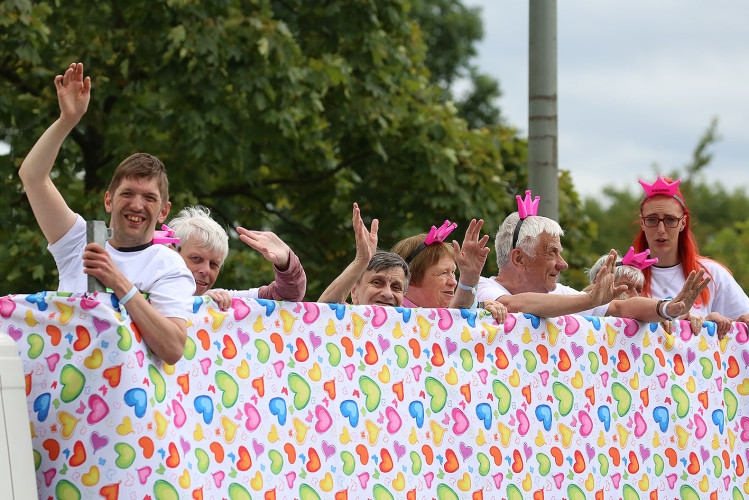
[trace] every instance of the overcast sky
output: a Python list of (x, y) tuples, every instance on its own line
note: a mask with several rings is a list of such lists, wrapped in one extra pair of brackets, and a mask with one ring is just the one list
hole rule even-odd
[[(722, 139), (711, 150), (715, 157), (707, 172), (710, 178), (718, 179), (726, 186), (749, 186), (749, 2), (722, 0), (629, 0), (622, 2), (587, 0), (561, 0), (557, 2), (558, 60), (559, 167), (571, 171), (577, 190), (585, 196), (596, 196), (601, 186), (614, 183), (638, 188), (637, 177), (654, 178), (653, 165), (657, 163), (664, 172), (688, 163), (693, 149), (713, 117), (719, 118), (718, 132)], [(507, 122), (518, 127), (523, 137), (527, 137), (528, 63), (528, 0), (463, 0), (466, 6), (481, 6), (485, 35), (475, 62), (484, 73), (490, 74), (499, 80), (503, 95), (498, 103)]]

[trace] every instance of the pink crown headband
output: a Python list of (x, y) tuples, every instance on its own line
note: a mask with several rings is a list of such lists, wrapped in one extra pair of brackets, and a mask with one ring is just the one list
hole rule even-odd
[(443, 242), (448, 235), (457, 227), (457, 223), (451, 223), (447, 219), (439, 229), (434, 226), (432, 226), (424, 242), (419, 245), (406, 259), (406, 263), (408, 264), (423, 250), (429, 245), (435, 242)]
[(165, 224), (162, 224), (162, 230), (158, 230), (154, 231), (153, 244), (179, 244), (179, 238), (174, 238), (175, 231), (170, 228)]
[(684, 208), (684, 204), (680, 197), (676, 195), (681, 178), (670, 183), (665, 180), (662, 175), (658, 175), (656, 181), (650, 185), (641, 179), (637, 180), (642, 186), (645, 192), (645, 196), (643, 202), (650, 197), (657, 195), (663, 195), (675, 198)]
[(650, 252), (649, 248), (643, 252), (636, 254), (634, 252), (634, 248), (630, 247), (629, 251), (625, 255), (620, 263), (616, 265), (627, 265), (642, 270), (658, 262), (658, 258), (648, 259)]
[(537, 215), (538, 206), (541, 198), (537, 195), (532, 201), (531, 196), (531, 190), (526, 190), (525, 195), (525, 199), (522, 199), (518, 194), (516, 197), (518, 208), (519, 220), (514, 231), (512, 243), (512, 249), (515, 249), (523, 221), (529, 216), (533, 216)]

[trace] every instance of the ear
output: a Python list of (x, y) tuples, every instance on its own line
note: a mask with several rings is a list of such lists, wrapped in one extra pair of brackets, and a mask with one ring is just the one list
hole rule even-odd
[[(357, 296), (357, 288), (355, 284), (354, 286), (351, 290), (351, 294), (352, 304), (355, 305), (359, 305), (359, 300)], [(345, 302), (345, 297), (344, 300)]]
[(162, 208), (159, 214), (157, 221), (159, 223), (164, 223), (170, 211), (171, 203), (172, 202), (167, 202)]
[(107, 213), (112, 213), (112, 196), (111, 196), (109, 191), (105, 191), (104, 201), (105, 209)]
[(687, 221), (688, 216), (687, 216), (683, 218), (682, 218), (680, 222), (679, 228), (679, 232), (681, 232), (685, 229)]
[(516, 248), (511, 251), (510, 256), (510, 262), (516, 267), (521, 267), (525, 265), (525, 258), (527, 257), (523, 251), (517, 248)]

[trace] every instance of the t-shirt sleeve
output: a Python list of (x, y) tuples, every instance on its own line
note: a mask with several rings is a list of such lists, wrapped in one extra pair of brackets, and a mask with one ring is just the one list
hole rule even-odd
[(508, 291), (493, 279), (490, 278), (480, 277), (477, 287), (477, 300), (480, 301), (497, 300), (500, 296), (509, 295)]
[(709, 268), (715, 282), (715, 295), (712, 305), (711, 310), (719, 313), (734, 320), (743, 314), (749, 313), (749, 298), (741, 287), (732, 276), (728, 270), (716, 263), (710, 263)]
[(86, 242), (85, 234), (86, 230), (86, 222), (78, 213), (76, 220), (68, 232), (61, 238), (53, 244), (48, 244), (48, 249), (55, 260), (59, 276), (59, 282), (58, 291), (62, 292), (79, 293), (86, 293), (86, 287), (81, 289), (81, 280), (87, 283), (87, 279), (83, 276), (83, 266), (82, 255)]
[(174, 255), (180, 260), (168, 259), (164, 264), (166, 269), (147, 291), (152, 307), (165, 317), (181, 318), (187, 320), (192, 313), (194, 299), (193, 295), (195, 288), (194, 278), (179, 256), (175, 251)]

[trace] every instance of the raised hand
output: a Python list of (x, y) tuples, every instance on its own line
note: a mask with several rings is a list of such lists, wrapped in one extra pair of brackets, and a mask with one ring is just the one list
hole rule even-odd
[(670, 317), (676, 317), (685, 314), (689, 311), (702, 290), (708, 285), (711, 280), (710, 276), (704, 277), (705, 272), (703, 268), (699, 272), (691, 271), (681, 290), (666, 306), (666, 314)]
[(284, 271), (288, 269), (291, 251), (289, 246), (280, 239), (275, 233), (267, 231), (257, 231), (249, 230), (237, 226), (237, 230), (240, 235), (240, 239), (245, 243), (262, 254), (264, 258), (274, 264), (279, 270)]
[(461, 247), (454, 239), (452, 243), (454, 250), (456, 263), (460, 273), (461, 283), (467, 286), (475, 286), (478, 281), (490, 250), (486, 245), (489, 239), (489, 235), (485, 235), (479, 240), (480, 231), (485, 221), (473, 219), (470, 223), (463, 240), (463, 244)]
[(56, 75), (54, 82), (57, 90), (58, 102), (61, 112), (61, 119), (73, 121), (77, 123), (86, 112), (90, 99), (91, 82), (90, 77), (83, 77), (83, 63), (72, 63), (63, 75)]
[(370, 230), (367, 229), (360, 215), (360, 210), (357, 203), (354, 203), (352, 219), (356, 242), (356, 254), (355, 261), (364, 262), (368, 264), (374, 254), (377, 250), (378, 238), (377, 234), (379, 222), (378, 219), (373, 219)]
[(604, 264), (598, 273), (594, 282), (593, 288), (588, 292), (591, 298), (594, 307), (608, 303), (626, 291), (627, 285), (614, 286), (615, 270), (615, 266), (617, 255), (616, 251), (612, 249), (609, 254)]

